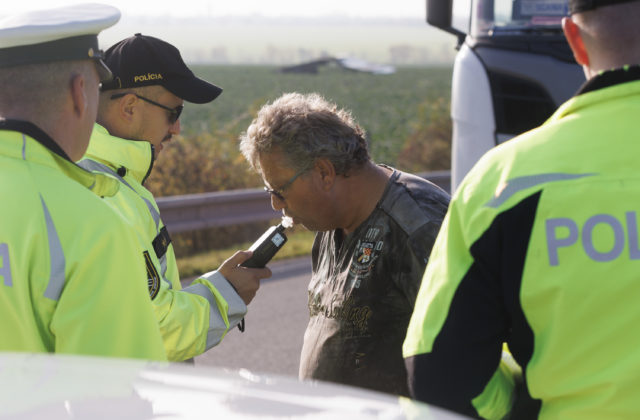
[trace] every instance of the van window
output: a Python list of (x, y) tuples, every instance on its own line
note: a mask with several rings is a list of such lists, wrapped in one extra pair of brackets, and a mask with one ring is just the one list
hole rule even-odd
[(473, 0), (473, 10), (471, 20), (472, 35), (476, 37), (529, 34), (544, 35), (544, 34), (557, 35), (561, 28), (561, 18), (568, 15), (568, 0)]

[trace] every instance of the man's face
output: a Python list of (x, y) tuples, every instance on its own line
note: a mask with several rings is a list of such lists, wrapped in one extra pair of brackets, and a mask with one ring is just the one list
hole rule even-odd
[[(132, 137), (136, 139), (148, 141), (154, 146), (155, 155), (156, 159), (163, 148), (163, 142), (171, 140), (172, 136), (180, 133), (180, 120), (171, 121), (171, 111), (142, 99), (138, 98), (141, 117), (138, 121), (138, 125)], [(183, 105), (183, 100), (162, 87), (156, 86), (152, 92), (150, 90), (149, 99), (167, 108), (175, 109), (179, 106)], [(146, 94), (141, 95), (147, 98)]]
[(266, 187), (277, 192), (271, 194), (271, 204), (275, 211), (282, 211), (283, 215), (291, 217), (295, 224), (301, 224), (311, 231), (324, 231), (333, 229), (331, 214), (332, 204), (328, 198), (327, 192), (322, 189), (318, 179), (319, 175), (314, 167), (300, 173), (291, 183), (290, 181), (300, 172), (288, 166), (281, 152), (275, 151), (259, 155), (259, 161), (262, 172), (261, 174)]

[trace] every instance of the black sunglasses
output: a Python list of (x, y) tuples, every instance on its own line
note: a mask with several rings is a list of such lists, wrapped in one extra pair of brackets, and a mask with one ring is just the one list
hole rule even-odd
[(137, 94), (132, 92), (126, 93), (120, 93), (112, 95), (109, 99), (117, 99), (125, 96), (129, 94), (133, 94), (138, 98), (151, 104), (159, 107), (168, 111), (169, 111), (168, 121), (172, 125), (176, 123), (179, 118), (184, 107), (182, 104), (174, 108), (171, 108), (154, 101), (150, 99)]

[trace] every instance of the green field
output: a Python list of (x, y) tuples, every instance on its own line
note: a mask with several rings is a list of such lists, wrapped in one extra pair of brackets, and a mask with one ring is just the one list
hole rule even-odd
[(245, 130), (259, 107), (284, 93), (295, 91), (304, 93), (317, 92), (339, 105), (350, 109), (358, 122), (367, 131), (373, 156), (376, 160), (394, 163), (400, 149), (411, 132), (420, 124), (420, 105), (438, 98), (449, 97), (451, 85), (451, 68), (435, 68), (413, 67), (399, 68), (394, 75), (376, 75), (352, 72), (333, 67), (322, 68), (318, 74), (286, 74), (278, 72), (278, 67), (246, 66), (195, 66), (194, 70), (196, 74), (222, 87), (225, 91), (216, 101), (206, 105), (187, 105), (182, 119), (184, 134), (188, 136), (200, 132), (232, 131), (238, 135)]
[[(202, 105), (186, 104), (182, 119), (182, 135), (167, 146), (160, 156), (146, 185), (156, 196), (177, 195), (262, 186), (262, 182), (259, 176), (251, 171), (238, 150), (238, 137), (246, 129), (261, 106), (287, 92), (317, 92), (341, 106), (350, 109), (361, 126), (366, 130), (372, 156), (375, 161), (389, 164), (398, 168), (415, 172), (447, 168), (449, 164), (450, 136), (449, 101), (451, 82), (451, 68), (405, 67), (390, 75), (376, 75), (352, 72), (336, 67), (323, 67), (318, 74), (287, 74), (279, 72), (277, 67), (251, 66), (195, 66), (194, 73), (218, 85), (225, 90), (213, 103)], [(251, 243), (255, 236), (265, 229), (265, 223), (254, 226), (237, 226), (173, 235), (176, 252), (180, 257), (199, 255), (181, 264), (186, 274), (210, 269), (211, 262), (228, 255), (241, 242)], [(219, 255), (201, 253), (230, 246), (230, 250)]]

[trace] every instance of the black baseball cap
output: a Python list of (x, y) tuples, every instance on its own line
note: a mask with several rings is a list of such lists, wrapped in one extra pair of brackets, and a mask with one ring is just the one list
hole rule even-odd
[(185, 64), (177, 48), (170, 44), (157, 38), (138, 33), (133, 36), (125, 39), (110, 47), (104, 54), (104, 60), (113, 74), (113, 80), (102, 84), (101, 91), (117, 89), (133, 88), (156, 85), (162, 86), (175, 95), (186, 101), (200, 104), (210, 102), (219, 96), (222, 91), (219, 87), (197, 77), (193, 73)]
[(632, 1), (638, 1), (636, 0), (569, 0), (569, 10), (570, 14), (578, 13), (587, 11), (595, 9), (599, 7), (607, 6)]

